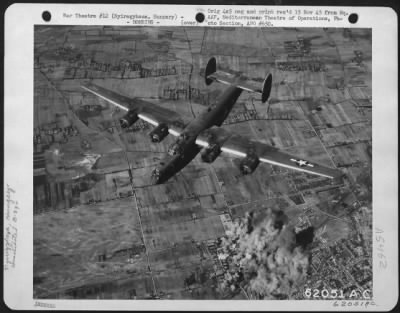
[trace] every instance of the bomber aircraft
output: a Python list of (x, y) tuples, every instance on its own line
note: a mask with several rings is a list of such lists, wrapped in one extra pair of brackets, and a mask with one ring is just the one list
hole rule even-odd
[(213, 56), (207, 63), (205, 74), (205, 82), (207, 86), (216, 81), (229, 86), (218, 99), (216, 104), (208, 108), (191, 121), (184, 121), (176, 112), (149, 102), (134, 98), (129, 98), (97, 85), (90, 83), (80, 86), (85, 90), (101, 98), (127, 112), (125, 116), (120, 119), (121, 128), (126, 129), (140, 119), (155, 127), (149, 135), (152, 142), (161, 142), (169, 133), (178, 139), (169, 147), (167, 156), (152, 173), (152, 183), (160, 184), (165, 182), (181, 170), (201, 151), (201, 160), (210, 164), (222, 153), (241, 158), (239, 169), (243, 175), (251, 174), (261, 163), (266, 163), (333, 179), (343, 175), (339, 170), (323, 166), (313, 162), (281, 152), (276, 147), (244, 137), (226, 130), (221, 127), (243, 90), (260, 94), (263, 103), (268, 100), (272, 85), (272, 74), (267, 75), (260, 89), (254, 88), (247, 79), (240, 75), (234, 75), (217, 69), (217, 61)]

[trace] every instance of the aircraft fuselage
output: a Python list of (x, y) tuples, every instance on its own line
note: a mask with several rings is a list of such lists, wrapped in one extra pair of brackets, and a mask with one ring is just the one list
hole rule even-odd
[(234, 86), (230, 86), (222, 95), (218, 100), (215, 106), (210, 108), (203, 112), (192, 121), (188, 125), (185, 129), (185, 132), (191, 132), (196, 133), (196, 137), (200, 132), (213, 126), (221, 126), (223, 122), (231, 111), (234, 105), (241, 94), (243, 90)]
[(160, 183), (164, 182), (181, 170), (185, 166), (200, 152), (201, 148), (195, 144), (197, 136), (203, 131), (213, 126), (221, 126), (223, 122), (229, 114), (237, 100), (242, 93), (242, 89), (238, 88), (235, 86), (231, 86), (227, 88), (214, 106), (210, 107), (199, 115), (187, 125), (175, 143), (169, 148), (168, 153), (169, 154), (161, 163), (161, 167), (153, 171), (153, 183)]

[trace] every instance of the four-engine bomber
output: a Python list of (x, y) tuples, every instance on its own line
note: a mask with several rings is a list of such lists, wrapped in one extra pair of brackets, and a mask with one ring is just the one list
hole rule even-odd
[(142, 100), (128, 98), (99, 86), (92, 84), (81, 86), (86, 90), (116, 106), (126, 111), (126, 115), (120, 119), (121, 128), (125, 129), (131, 126), (140, 119), (155, 127), (149, 134), (151, 141), (156, 143), (161, 141), (170, 134), (178, 138), (169, 148), (167, 156), (152, 173), (152, 179), (155, 184), (163, 183), (173, 176), (184, 167), (201, 151), (201, 160), (211, 164), (222, 152), (241, 159), (239, 166), (240, 172), (244, 175), (253, 173), (260, 163), (267, 163), (330, 178), (336, 178), (341, 176), (341, 171), (330, 168), (281, 152), (276, 148), (224, 130), (221, 126), (243, 91), (247, 91), (261, 94), (261, 102), (266, 102), (270, 95), (272, 83), (272, 74), (266, 76), (260, 88), (255, 87), (254, 83), (241, 76), (237, 76), (227, 72), (218, 70), (216, 59), (212, 58), (208, 61), (205, 71), (205, 82), (207, 86), (216, 81), (229, 86), (217, 100), (216, 104), (208, 108), (191, 121), (185, 121), (176, 113), (170, 110)]

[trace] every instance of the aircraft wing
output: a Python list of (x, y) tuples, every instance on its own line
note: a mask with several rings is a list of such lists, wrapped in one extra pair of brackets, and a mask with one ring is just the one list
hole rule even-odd
[(221, 151), (230, 155), (244, 158), (250, 153), (255, 153), (261, 162), (284, 167), (294, 170), (300, 171), (333, 179), (341, 176), (343, 174), (339, 170), (320, 165), (312, 161), (303, 159), (303, 158), (285, 153), (274, 147), (267, 144), (252, 140), (240, 135), (232, 133), (220, 127), (212, 127), (199, 135), (196, 144), (205, 147), (207, 147), (212, 144), (217, 144), (221, 147)]
[(169, 133), (175, 136), (179, 136), (187, 124), (176, 112), (160, 106), (153, 103), (134, 98), (127, 97), (92, 83), (90, 83), (80, 86), (85, 90), (112, 104), (125, 111), (135, 110), (139, 114), (137, 114), (140, 119), (154, 126), (157, 126), (163, 123), (167, 125)]

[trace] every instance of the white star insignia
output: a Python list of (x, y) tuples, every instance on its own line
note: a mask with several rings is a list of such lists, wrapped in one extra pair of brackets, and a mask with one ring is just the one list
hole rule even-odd
[(291, 158), (293, 159), (290, 159), (290, 161), (295, 162), (298, 166), (302, 167), (306, 166), (313, 167), (315, 166), (309, 162), (308, 161), (299, 159), (300, 160), (295, 159)]

